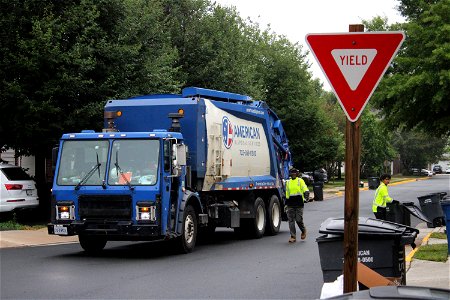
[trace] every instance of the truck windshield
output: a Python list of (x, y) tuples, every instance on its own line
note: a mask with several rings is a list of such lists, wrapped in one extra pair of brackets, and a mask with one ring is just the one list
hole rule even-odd
[(159, 154), (160, 144), (159, 140), (116, 140), (113, 142), (109, 169), (109, 174), (108, 185), (127, 185), (131, 184), (131, 186), (142, 185), (155, 185), (157, 181), (157, 177), (159, 168), (158, 160)]
[(109, 143), (107, 140), (74, 140), (70, 141), (64, 141), (62, 148), (62, 152), (57, 177), (57, 185), (79, 185), (80, 183), (83, 185), (101, 185), (105, 177), (106, 169), (106, 165)]

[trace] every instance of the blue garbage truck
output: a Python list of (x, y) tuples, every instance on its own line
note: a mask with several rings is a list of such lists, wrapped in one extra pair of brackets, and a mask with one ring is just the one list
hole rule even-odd
[(55, 152), (56, 162), (51, 205), (51, 220), (48, 226), (48, 233), (63, 236), (78, 235), (81, 247), (88, 252), (97, 252), (103, 249), (108, 241), (141, 241), (172, 240), (175, 248), (183, 253), (192, 252), (199, 234), (210, 234), (218, 227), (232, 228), (238, 233), (249, 238), (261, 238), (264, 234), (274, 235), (279, 232), (281, 221), (284, 220), (285, 181), (292, 163), (287, 137), (280, 120), (264, 101), (257, 101), (245, 95), (194, 87), (183, 88), (182, 94), (162, 94), (141, 96), (128, 99), (107, 101), (104, 110), (104, 129), (100, 132), (85, 130), (78, 133), (64, 133)]

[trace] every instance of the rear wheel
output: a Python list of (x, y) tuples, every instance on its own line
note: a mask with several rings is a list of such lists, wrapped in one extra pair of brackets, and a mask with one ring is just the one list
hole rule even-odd
[(266, 226), (266, 211), (263, 199), (259, 197), (255, 200), (254, 206), (255, 218), (240, 218), (240, 227), (234, 228), (234, 232), (238, 235), (243, 238), (260, 238), (264, 235)]
[(254, 238), (260, 238), (264, 235), (265, 231), (266, 223), (266, 212), (264, 202), (262, 198), (258, 197), (255, 201), (255, 219), (251, 219), (253, 220), (251, 228), (251, 233)]
[(272, 195), (267, 209), (267, 223), (266, 228), (268, 236), (269, 235), (275, 235), (279, 232), (281, 224), (281, 207), (280, 202), (277, 196), (276, 195)]
[(96, 237), (84, 235), (79, 235), (79, 242), (81, 246), (86, 252), (91, 253), (97, 253), (103, 250), (106, 245), (107, 241), (105, 238), (100, 237)]

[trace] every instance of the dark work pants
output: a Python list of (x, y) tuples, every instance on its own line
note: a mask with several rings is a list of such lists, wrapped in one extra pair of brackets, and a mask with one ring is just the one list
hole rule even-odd
[(302, 232), (305, 232), (305, 227), (303, 221), (303, 211), (304, 207), (288, 207), (287, 212), (287, 217), (288, 217), (290, 233), (292, 237), (296, 237), (296, 227), (295, 225), (297, 224), (299, 228)]
[(377, 207), (377, 212), (374, 212), (376, 219), (386, 220), (386, 208), (381, 207)]

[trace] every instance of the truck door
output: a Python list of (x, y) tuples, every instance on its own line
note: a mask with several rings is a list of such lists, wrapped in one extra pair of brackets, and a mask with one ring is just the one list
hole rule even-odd
[(179, 176), (172, 176), (173, 172), (173, 145), (176, 140), (170, 139), (164, 140), (164, 160), (163, 158), (164, 169), (163, 194), (164, 199), (169, 199), (167, 209), (167, 231), (175, 233), (176, 229), (176, 224), (177, 216), (179, 208), (179, 200), (180, 186), (181, 184)]

